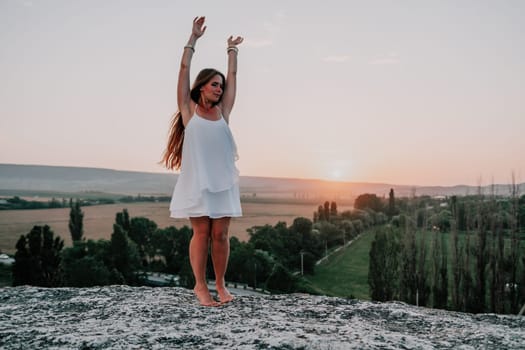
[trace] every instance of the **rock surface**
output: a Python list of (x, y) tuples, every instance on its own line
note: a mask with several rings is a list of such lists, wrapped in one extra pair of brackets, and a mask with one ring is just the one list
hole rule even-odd
[(5, 349), (192, 349), (525, 349), (525, 317), (486, 314), (476, 315), (421, 308), (399, 303), (375, 303), (326, 297), (304, 295), (238, 296), (232, 303), (214, 308), (199, 307), (191, 291), (180, 288), (157, 288), (118, 286), (80, 289), (70, 288), (51, 289), (32, 287), (0, 288), (0, 348)]

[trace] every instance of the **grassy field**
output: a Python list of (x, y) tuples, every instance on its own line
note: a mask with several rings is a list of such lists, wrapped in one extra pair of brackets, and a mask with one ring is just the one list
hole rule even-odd
[(306, 276), (307, 281), (311, 284), (314, 289), (320, 293), (331, 296), (349, 297), (351, 296), (355, 298), (369, 300), (369, 289), (367, 280), (368, 276), (368, 272), (369, 252), (371, 244), (375, 236), (375, 230), (369, 230), (361, 235), (349, 246), (333, 254), (327, 261), (316, 267), (315, 276)]
[[(328, 260), (317, 267), (314, 276), (306, 276), (306, 279), (312, 288), (319, 293), (330, 296), (347, 297), (351, 296), (358, 299), (370, 300), (368, 281), (369, 253), (372, 242), (375, 237), (375, 229), (371, 229), (363, 234), (347, 248), (339, 251), (331, 256)], [(417, 232), (417, 240), (418, 242), (424, 234), (425, 244), (427, 249), (426, 262), (426, 267), (429, 274), (429, 284), (431, 279), (432, 267), (432, 241), (434, 236), (432, 232)], [(451, 233), (439, 233), (443, 236), (448, 254), (448, 267), (449, 287), (453, 285), (452, 262), (450, 251), (450, 245)], [(464, 232), (460, 232), (459, 235), (460, 246), (465, 243), (466, 236)], [(476, 234), (471, 233), (471, 246), (475, 246), (477, 242)], [(506, 251), (510, 250), (510, 239), (505, 238), (505, 247)], [(472, 257), (472, 269), (474, 269), (475, 257)]]
[[(156, 222), (159, 228), (171, 226), (181, 227), (189, 224), (189, 220), (183, 219), (173, 219), (169, 217), (169, 203), (146, 203), (128, 203), (83, 207), (84, 217), (84, 236), (88, 239), (109, 239), (113, 230), (113, 225), (116, 213), (122, 211), (125, 207), (129, 212), (131, 217), (146, 217)], [(68, 229), (69, 213), (69, 208), (61, 208), (57, 209), (27, 210), (12, 210), (0, 211), (0, 251), (14, 255), (16, 242), (22, 234), (27, 234), (34, 225), (49, 225), (54, 232), (65, 240), (66, 246), (71, 245), (70, 234)], [(252, 226), (268, 224), (275, 225), (278, 221), (283, 221), (290, 225), (296, 217), (303, 216), (311, 219), (318, 205), (303, 203), (283, 203), (279, 201), (273, 202), (266, 200), (260, 203), (254, 201), (242, 204), (244, 217), (232, 219), (230, 234), (242, 240), (246, 240), (249, 238), (246, 230)], [(340, 206), (340, 210), (346, 210), (351, 208)]]

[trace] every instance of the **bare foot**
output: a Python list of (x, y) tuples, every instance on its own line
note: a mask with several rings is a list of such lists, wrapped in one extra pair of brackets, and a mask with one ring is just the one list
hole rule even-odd
[(225, 287), (221, 288), (218, 288), (217, 286), (217, 291), (220, 303), (223, 304), (231, 302), (234, 298)]
[(201, 306), (205, 306), (210, 307), (221, 305), (218, 302), (213, 299), (208, 289), (204, 288), (200, 289), (194, 288), (194, 292)]

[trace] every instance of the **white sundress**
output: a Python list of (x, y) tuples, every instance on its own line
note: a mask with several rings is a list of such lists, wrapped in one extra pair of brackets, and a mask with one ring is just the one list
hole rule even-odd
[(211, 218), (232, 217), (242, 216), (242, 211), (240, 203), (239, 184), (239, 172), (234, 163), (238, 158), (236, 145), (230, 129), (223, 117), (216, 121), (209, 120), (200, 116), (195, 112), (185, 128), (180, 174), (176, 183), (170, 205), (170, 216), (174, 218), (182, 218), (207, 216)]

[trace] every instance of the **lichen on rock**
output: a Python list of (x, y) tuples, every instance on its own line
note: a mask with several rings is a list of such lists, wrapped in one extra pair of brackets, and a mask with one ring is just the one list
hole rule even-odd
[(0, 349), (37, 349), (174, 349), (353, 349), (523, 349), (525, 345), (525, 318), (516, 316), (487, 314), (476, 315), (417, 307), (401, 303), (376, 303), (328, 297), (297, 294), (285, 295), (237, 296), (233, 302), (220, 307), (208, 308), (199, 306), (190, 290), (179, 288), (162, 288), (111, 286), (96, 288), (64, 288), (50, 289), (34, 287), (0, 288)]

